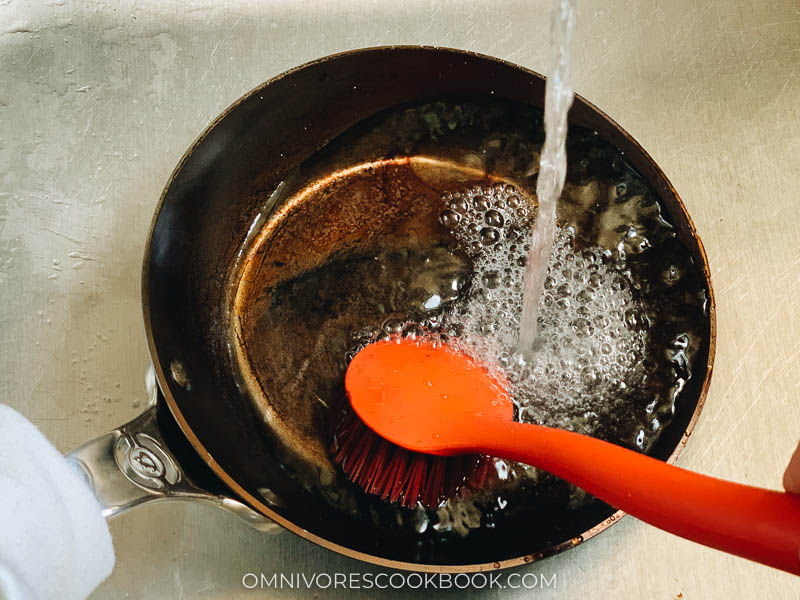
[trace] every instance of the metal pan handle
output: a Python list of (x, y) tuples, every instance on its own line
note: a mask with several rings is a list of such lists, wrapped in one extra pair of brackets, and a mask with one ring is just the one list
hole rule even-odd
[(209, 492), (192, 481), (168, 447), (158, 423), (157, 389), (151, 366), (146, 377), (149, 397), (148, 406), (144, 412), (126, 424), (85, 444), (66, 455), (67, 460), (84, 476), (103, 508), (103, 517), (110, 519), (146, 502), (169, 500), (191, 500), (208, 502), (232, 512), (257, 530), (271, 533), (283, 530), (279, 525), (234, 498)]

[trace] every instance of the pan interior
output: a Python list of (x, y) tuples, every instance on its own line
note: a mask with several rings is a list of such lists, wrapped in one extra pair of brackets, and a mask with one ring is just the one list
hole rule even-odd
[[(512, 531), (517, 538), (508, 556), (541, 551), (576, 538), (614, 511), (565, 482), (523, 466), (487, 458), (459, 497), (434, 510), (397, 508), (360, 492), (332, 465), (328, 452), (332, 430), (345, 404), (342, 382), (349, 356), (361, 345), (388, 331), (418, 331), (444, 319), (455, 326), (458, 303), (502, 302), (501, 291), (487, 281), (483, 235), (492, 206), (476, 209), (476, 198), (489, 197), (490, 205), (512, 195), (520, 199), (513, 215), (509, 206), (496, 207), (504, 217), (497, 234), (510, 243), (510, 225), (523, 232), (536, 213), (535, 184), (542, 138), (541, 111), (527, 105), (481, 97), (441, 97), (391, 108), (356, 125), (306, 159), (266, 196), (239, 253), (228, 284), (229, 349), (240, 389), (250, 401), (288, 475), (338, 511), (386, 532), (399, 530), (418, 545), (493, 546)], [(577, 302), (591, 274), (578, 272), (594, 264), (607, 276), (591, 294), (605, 298), (604, 309), (630, 330), (639, 344), (610, 367), (626, 374), (605, 385), (577, 381), (587, 373), (583, 367), (543, 362), (539, 379), (555, 385), (532, 401), (518, 403), (518, 418), (583, 431), (665, 459), (669, 452), (659, 440), (683, 402), (696, 402), (684, 392), (691, 377), (704, 376), (710, 317), (705, 280), (651, 187), (621, 153), (590, 130), (572, 126), (568, 142), (568, 181), (558, 209), (564, 255), (549, 294), (551, 304)], [(576, 312), (564, 328), (575, 340), (603, 327), (598, 315)], [(596, 391), (574, 405), (564, 421), (555, 400), (575, 389)], [(496, 251), (503, 266), (525, 243), (523, 235), (514, 250), (498, 242)], [(560, 339), (553, 338), (549, 356), (564, 357)], [(447, 216), (459, 211), (458, 226)], [(621, 287), (610, 297), (608, 285)], [(470, 231), (466, 221), (479, 219)], [(603, 379), (602, 368), (591, 376)], [(549, 364), (559, 373), (546, 373)]]

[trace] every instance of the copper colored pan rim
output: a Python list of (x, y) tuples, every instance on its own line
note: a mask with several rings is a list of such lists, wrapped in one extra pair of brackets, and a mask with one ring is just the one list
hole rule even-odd
[[(240, 498), (252, 507), (288, 530), (316, 544), (345, 556), (380, 566), (401, 570), (436, 573), (471, 573), (495, 570), (525, 565), (559, 553), (575, 546), (602, 532), (626, 514), (621, 509), (579, 536), (553, 546), (543, 552), (500, 561), (465, 565), (433, 565), (387, 559), (351, 549), (332, 542), (302, 528), (281, 516), (238, 484), (214, 458), (187, 422), (169, 388), (167, 375), (159, 362), (150, 316), (148, 281), (151, 243), (156, 223), (168, 192), (174, 180), (194, 151), (216, 125), (249, 97), (295, 72), (317, 64), (356, 54), (402, 50), (438, 51), (477, 58), (515, 69), (537, 78), (544, 78), (539, 73), (502, 59), (470, 51), (439, 46), (396, 45), (365, 48), (337, 53), (308, 62), (281, 73), (250, 90), (234, 102), (210, 123), (196, 139), (182, 157), (170, 175), (160, 197), (151, 222), (144, 253), (142, 275), (142, 304), (145, 333), (157, 380), (170, 412), (192, 447), (218, 478)], [(667, 463), (674, 463), (685, 446), (702, 411), (709, 388), (716, 345), (716, 308), (707, 255), (690, 216), (678, 194), (661, 169), (643, 147), (615, 121), (579, 94), (574, 94), (580, 101), (626, 140), (650, 165), (686, 221), (691, 236), (697, 245), (701, 269), (708, 287), (709, 345), (705, 376), (696, 405), (680, 441), (667, 459)]]

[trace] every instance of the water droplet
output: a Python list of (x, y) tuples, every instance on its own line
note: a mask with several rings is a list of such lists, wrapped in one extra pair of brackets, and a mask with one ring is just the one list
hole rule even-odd
[(477, 195), (473, 197), (473, 205), (476, 210), (481, 211), (485, 211), (489, 209), (491, 205), (488, 199), (482, 195)]
[(449, 209), (443, 212), (440, 217), (440, 221), (446, 228), (451, 229), (455, 227), (461, 219), (461, 215), (457, 212)]
[(469, 210), (469, 204), (467, 200), (463, 197), (459, 197), (455, 199), (450, 203), (451, 209), (458, 212), (463, 215), (467, 214)]
[(498, 211), (493, 209), (486, 212), (485, 217), (485, 224), (495, 227), (502, 227), (504, 224), (504, 216)]
[(485, 273), (483, 277), (483, 283), (487, 288), (494, 289), (498, 287), (500, 283), (501, 277), (499, 271), (490, 271)]
[(558, 298), (567, 298), (571, 296), (572, 290), (570, 284), (567, 282), (561, 284), (556, 288), (555, 297)]
[(440, 307), (442, 299), (438, 294), (433, 294), (429, 299), (425, 301), (424, 306), (425, 309), (431, 310)]
[(594, 328), (589, 321), (589, 320), (584, 317), (580, 317), (574, 320), (573, 320), (571, 325), (573, 329), (578, 336), (583, 338), (591, 336), (594, 332)]
[(176, 384), (187, 391), (191, 390), (191, 383), (188, 374), (184, 365), (180, 360), (173, 360), (170, 365), (170, 371), (172, 378)]
[(661, 273), (661, 279), (667, 286), (671, 286), (678, 282), (683, 275), (682, 270), (675, 265), (670, 265)]
[(636, 446), (642, 449), (644, 448), (645, 434), (645, 432), (642, 428), (638, 433), (636, 437)]
[(489, 227), (485, 227), (479, 231), (482, 245), (490, 245), (494, 244), (499, 241), (501, 236), (499, 230)]
[(385, 321), (383, 325), (383, 329), (386, 333), (393, 334), (400, 333), (403, 329), (404, 324), (402, 320), (396, 319), (390, 319)]

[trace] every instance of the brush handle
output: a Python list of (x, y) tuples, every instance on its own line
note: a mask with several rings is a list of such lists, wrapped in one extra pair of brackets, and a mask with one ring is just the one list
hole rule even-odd
[(661, 529), (690, 540), (796, 574), (800, 576), (800, 496), (734, 483), (695, 473), (601, 440), (562, 430), (527, 424), (482, 421), (474, 431), (479, 438), (475, 451), (533, 465), (571, 482), (611, 505)]

